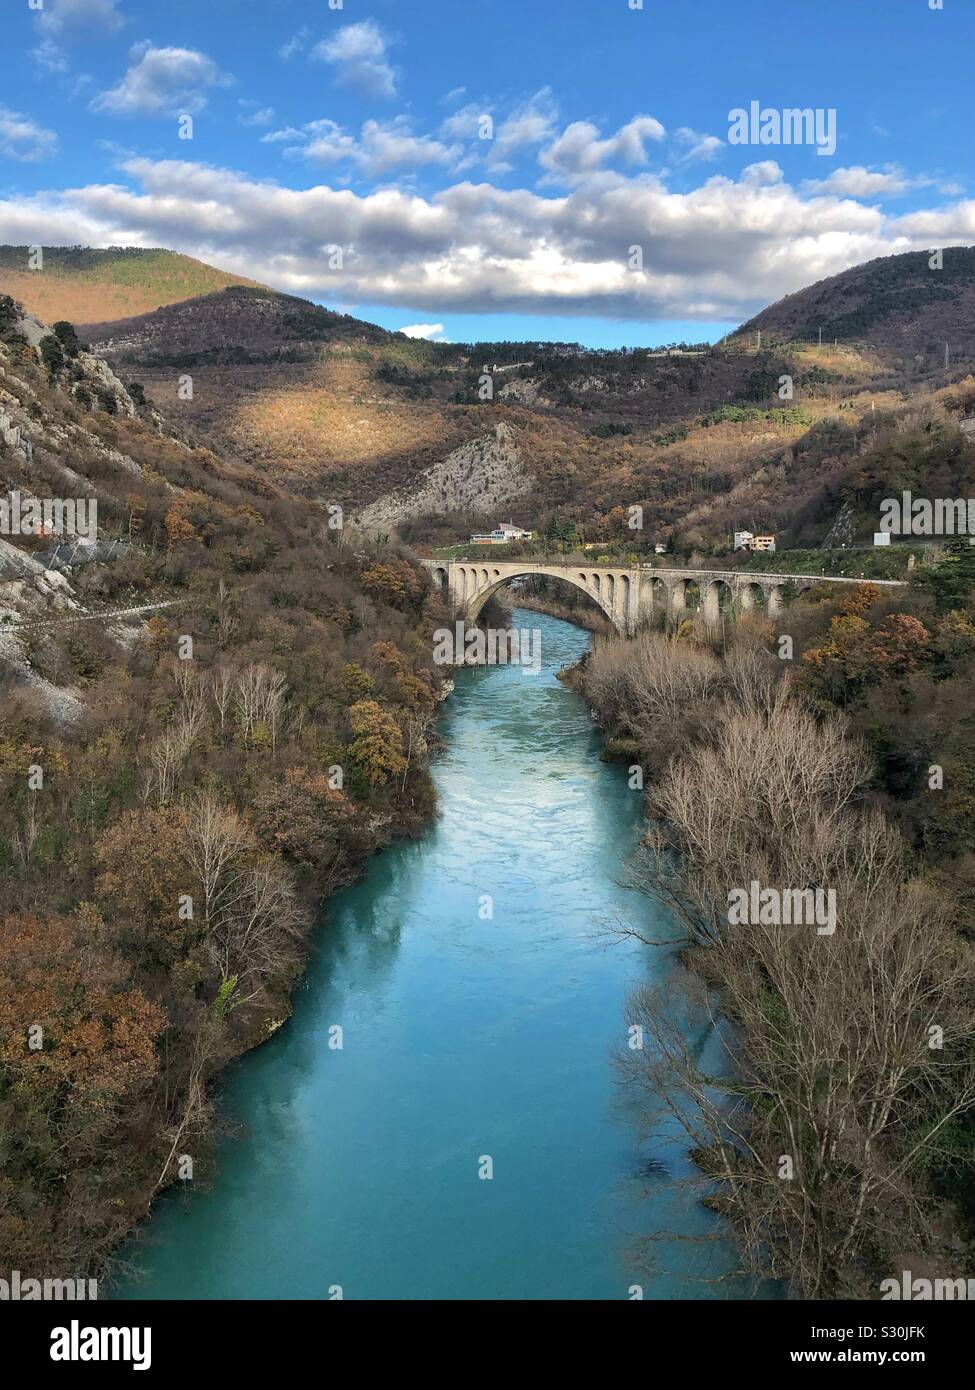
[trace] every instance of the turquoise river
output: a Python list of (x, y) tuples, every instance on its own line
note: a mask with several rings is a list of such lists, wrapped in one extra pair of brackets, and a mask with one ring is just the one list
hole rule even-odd
[[(116, 1298), (597, 1299), (657, 1298), (743, 1296), (740, 1285), (713, 1282), (731, 1260), (722, 1240), (653, 1242), (653, 1264), (641, 1236), (662, 1232), (684, 1237), (715, 1235), (714, 1219), (679, 1179), (692, 1171), (685, 1151), (663, 1124), (645, 1126), (613, 1056), (627, 1042), (626, 993), (638, 981), (678, 979), (674, 949), (607, 934), (613, 924), (630, 923), (649, 939), (672, 940), (675, 925), (654, 901), (625, 886), (625, 864), (641, 833), (641, 795), (629, 788), (626, 770), (600, 762), (600, 737), (581, 698), (558, 683), (555, 672), (584, 653), (589, 634), (554, 618), (516, 609), (515, 624), (541, 630), (543, 662), (538, 675), (504, 666), (462, 670), (441, 717), (442, 752), (433, 763), (441, 814), (422, 839), (399, 844), (373, 859), (362, 881), (329, 900), (291, 1020), (272, 1038), (229, 1070), (220, 1089), (220, 1107), (231, 1123), (218, 1148), (216, 1176), (204, 1189), (181, 1183), (162, 1197), (125, 1256)], [(720, 1048), (706, 1030), (693, 1045), (713, 1063)], [(343, 1047), (328, 1046), (335, 1025), (341, 1028)]]

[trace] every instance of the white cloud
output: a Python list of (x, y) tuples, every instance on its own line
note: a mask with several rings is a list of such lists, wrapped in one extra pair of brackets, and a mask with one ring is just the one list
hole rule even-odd
[(553, 174), (571, 179), (588, 175), (615, 161), (630, 165), (645, 164), (647, 158), (645, 144), (647, 140), (661, 141), (666, 133), (661, 123), (651, 116), (640, 115), (634, 118), (608, 139), (601, 139), (598, 128), (589, 121), (572, 122), (551, 145), (541, 151), (538, 161)]
[[(448, 165), (456, 159), (460, 152), (456, 147), (449, 147), (429, 137), (414, 135), (406, 117), (399, 117), (387, 125), (370, 119), (362, 126), (361, 141), (356, 157), (365, 172), (378, 178), (397, 168), (415, 168), (425, 165)], [(309, 157), (314, 158), (314, 143), (309, 152)]]
[(282, 45), (277, 54), (283, 61), (287, 61), (306, 48), (312, 32), (308, 26), (302, 26), (292, 38)]
[(925, 182), (911, 180), (899, 169), (888, 165), (881, 171), (871, 171), (861, 165), (835, 169), (825, 180), (807, 180), (803, 186), (805, 191), (842, 197), (867, 198), (897, 196)]
[(55, 155), (58, 145), (58, 138), (55, 133), (40, 126), (31, 118), (11, 110), (4, 106), (0, 106), (0, 157), (27, 163), (39, 162)]
[(370, 177), (383, 178), (395, 169), (407, 170), (432, 165), (448, 166), (455, 163), (463, 153), (459, 146), (447, 146), (431, 137), (415, 134), (408, 117), (400, 116), (389, 122), (365, 121), (358, 138), (348, 134), (334, 121), (327, 119), (311, 122), (299, 131), (288, 128), (262, 137), (264, 143), (281, 143), (291, 139), (292, 147), (285, 150), (285, 155), (298, 155), (312, 163), (327, 165), (350, 161)]
[(474, 140), (478, 138), (482, 122), (486, 117), (494, 120), (489, 109), (472, 104), (467, 104), (444, 119), (439, 129), (439, 134), (446, 139), (455, 140)]
[(872, 200), (897, 197), (909, 192), (935, 187), (945, 196), (956, 197), (963, 195), (964, 187), (960, 183), (925, 174), (912, 176), (897, 164), (886, 164), (879, 170), (858, 166), (838, 168), (824, 180), (807, 180), (801, 186), (804, 193)]
[(308, 138), (308, 131), (289, 126), (273, 132), (269, 132), (261, 137), (261, 143), (271, 144), (276, 143), (293, 143), (300, 142)]
[(259, 108), (256, 102), (240, 99), (238, 104), (242, 109), (238, 117), (241, 124), (248, 127), (262, 127), (270, 124), (274, 121), (275, 112), (273, 107)]
[(513, 110), (496, 131), (490, 155), (490, 163), (496, 172), (507, 172), (511, 166), (509, 160), (518, 149), (539, 145), (554, 138), (557, 127), (558, 111), (550, 88), (546, 87), (541, 89), (526, 102)]
[(783, 184), (784, 176), (782, 168), (776, 161), (769, 159), (756, 162), (746, 167), (742, 172), (740, 177), (742, 183), (756, 188), (773, 186)]
[(338, 81), (353, 86), (372, 96), (391, 99), (395, 94), (395, 77), (387, 58), (387, 38), (375, 21), (369, 20), (344, 26), (334, 37), (320, 41), (312, 51), (312, 58), (321, 59), (339, 69)]
[(689, 147), (681, 159), (680, 163), (707, 162), (712, 160), (726, 148), (725, 142), (717, 137), (700, 133), (688, 127), (681, 127), (675, 133), (676, 138), (680, 143)]
[[(545, 88), (517, 107), (493, 130), (493, 138), (482, 138), (483, 121), (496, 119), (489, 107), (470, 103), (452, 113), (443, 120), (435, 137), (417, 133), (410, 118), (402, 114), (390, 121), (365, 121), (359, 137), (348, 134), (335, 120), (327, 119), (311, 122), (298, 129), (289, 126), (262, 136), (262, 143), (278, 143), (293, 146), (284, 153), (324, 165), (346, 160), (356, 163), (362, 172), (378, 177), (394, 170), (433, 165), (465, 169), (482, 156), (493, 173), (505, 172), (513, 166), (507, 161), (517, 150), (550, 141), (556, 133), (557, 112), (550, 90)], [(465, 152), (461, 143), (473, 145), (473, 151)]]
[(417, 324), (404, 327), (398, 330), (407, 337), (432, 341), (444, 341), (444, 326), (441, 322), (433, 324)]
[(463, 167), (467, 167), (483, 157), (491, 172), (497, 174), (508, 172), (514, 167), (512, 161), (518, 151), (551, 141), (556, 134), (558, 113), (550, 89), (544, 88), (516, 107), (498, 125), (491, 106), (468, 103), (454, 111), (442, 121), (438, 133), (444, 140), (469, 142), (472, 148)]
[(157, 48), (147, 41), (131, 49), (129, 69), (116, 86), (98, 95), (91, 103), (91, 109), (121, 115), (140, 114), (158, 116), (174, 116), (197, 113), (206, 105), (206, 88), (229, 85), (234, 80), (222, 72), (213, 60), (197, 50), (170, 47)]
[(290, 127), (263, 137), (264, 143), (277, 143), (292, 132), (296, 147), (287, 149), (285, 153), (291, 155), (298, 154), (320, 164), (338, 163), (345, 159), (356, 159), (359, 147), (354, 137), (344, 132), (341, 126), (329, 119), (322, 119), (309, 123), (299, 131), (293, 133)]
[(31, 55), (39, 67), (52, 74), (63, 74), (69, 70), (69, 62), (63, 49), (51, 39), (44, 39), (31, 51)]
[[(169, 246), (283, 290), (345, 305), (380, 303), (415, 311), (418, 304), (431, 323), (451, 312), (517, 312), (612, 316), (618, 318), (740, 321), (786, 294), (876, 256), (975, 242), (975, 200), (961, 201), (897, 217), (851, 198), (809, 197), (788, 184), (772, 160), (750, 167), (738, 180), (714, 175), (690, 192), (672, 192), (660, 178), (641, 173), (608, 181), (601, 174), (559, 196), (470, 182), (455, 183), (429, 198), (392, 187), (363, 194), (325, 184), (297, 189), (192, 162), (135, 158), (121, 166), (133, 186), (105, 184), (0, 200), (0, 243), (32, 243), (43, 225), (45, 244)], [(633, 244), (644, 247), (645, 272), (628, 270), (628, 251)], [(329, 270), (329, 244), (345, 248), (343, 270)]]
[(126, 21), (119, 11), (120, 0), (44, 0), (43, 8), (37, 11), (38, 25), (48, 33), (59, 33), (67, 28), (86, 27), (100, 25), (112, 31), (121, 28)]

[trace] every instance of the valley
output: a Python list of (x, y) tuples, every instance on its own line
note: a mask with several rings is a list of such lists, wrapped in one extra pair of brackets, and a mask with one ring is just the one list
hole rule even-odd
[[(940, 278), (920, 255), (900, 257), (848, 272), (772, 308), (723, 342), (688, 353), (591, 352), (570, 344), (441, 344), (406, 338), (292, 297), (243, 285), (180, 300), (143, 316), (77, 324), (80, 337), (144, 392), (185, 437), (224, 454), (292, 493), (339, 505), (362, 526), (380, 532), (403, 526), (413, 542), (438, 544), (493, 521), (499, 509), (513, 509), (543, 532), (574, 525), (580, 538), (629, 546), (639, 554), (658, 540), (683, 557), (727, 554), (729, 534), (742, 523), (778, 534), (784, 547), (821, 547), (845, 511), (849, 542), (870, 543), (881, 494), (864, 495), (865, 476), (892, 466), (891, 456), (923, 446), (946, 453), (938, 468), (956, 472), (950, 495), (964, 495), (966, 457), (952, 432), (975, 410), (974, 351), (964, 326), (975, 251), (949, 250)], [(629, 506), (641, 506), (645, 522), (637, 535), (625, 523)], [(852, 318), (851, 304), (861, 305), (872, 336)], [(815, 318), (823, 344), (807, 330)]]
[(350, 1347), (381, 1320), (398, 1367), (421, 1318), (482, 1331), (542, 1320), (572, 1351), (607, 1319), (643, 1336), (653, 1362), (725, 1378), (733, 1364), (781, 1380), (795, 1364), (912, 1366), (944, 1379), (966, 1353), (975, 1267), (975, 181), (972, 169), (972, 0), (796, 4), (563, 0), (472, 7), (453, 0), (16, 0), (4, 7), (0, 148), (0, 1297), (8, 1379), (64, 1369), (252, 1378)]
[[(711, 740), (795, 726), (794, 699), (823, 724), (860, 810), (849, 835), (876, 836), (911, 901), (893, 914), (909, 935), (927, 919), (945, 963), (943, 1005), (966, 1040), (967, 945), (972, 932), (970, 756), (963, 736), (975, 643), (971, 562), (953, 535), (874, 544), (885, 498), (910, 493), (964, 499), (975, 485), (975, 383), (963, 333), (948, 369), (931, 359), (930, 334), (958, 328), (940, 291), (925, 298), (915, 258), (812, 289), (810, 307), (776, 306), (724, 342), (669, 351), (593, 352), (571, 344), (429, 344), (217, 272), (129, 255), (63, 257), (44, 290), (51, 326), (13, 297), (0, 298), (0, 472), (8, 494), (97, 505), (98, 537), (63, 554), (57, 537), (12, 533), (0, 540), (0, 643), (5, 791), (0, 857), (18, 883), (5, 897), (0, 1033), (21, 1083), (0, 1096), (8, 1136), (0, 1237), (18, 1261), (104, 1277), (120, 1251), (145, 1277), (114, 1276), (116, 1296), (269, 1296), (295, 1228), (255, 1225), (247, 1238), (276, 1253), (265, 1270), (242, 1243), (235, 1274), (200, 1255), (248, 1228), (238, 1215), (279, 1141), (263, 1121), (271, 1092), (299, 1100), (295, 1069), (325, 1019), (355, 996), (396, 1020), (389, 979), (429, 989), (432, 954), (440, 959), (434, 1019), (449, 1027), (462, 998), (473, 1011), (515, 1010), (511, 972), (548, 969), (575, 982), (542, 1028), (573, 1030), (627, 1011), (659, 1029), (658, 995), (673, 971), (689, 992), (734, 983), (746, 1059), (765, 1046), (748, 962), (723, 955), (714, 916), (722, 859), (696, 859), (696, 829), (680, 798), (675, 749), (706, 777)], [(791, 1212), (778, 1209), (764, 1267), (754, 1211), (722, 1165), (705, 1103), (693, 1146), (677, 1142), (674, 1115), (651, 1131), (675, 1190), (644, 1192), (631, 1169), (646, 1140), (630, 1120), (609, 1119), (605, 1068), (588, 1048), (587, 1101), (572, 1122), (603, 1136), (599, 1170), (562, 1185), (562, 1199), (603, 1213), (549, 1290), (556, 1297), (623, 1297), (626, 1250), (610, 1227), (666, 1217), (676, 1241), (650, 1297), (697, 1297), (716, 1267), (728, 1297), (789, 1277)], [(538, 943), (529, 895), (501, 951), (500, 924), (476, 916), (500, 863), (544, 896), (558, 891), (512, 865), (547, 834), (555, 768), (572, 782), (574, 812), (604, 825), (576, 884), (581, 902), (615, 903), (615, 875), (640, 864), (640, 890), (674, 915), (626, 897), (628, 956), (594, 977), (589, 908)], [(462, 1223), (401, 1247), (381, 1280), (365, 1200), (379, 1179), (353, 1170), (355, 1146), (375, 1150), (390, 1108), (379, 1047), (354, 1063), (374, 1102), (351, 1111), (344, 1174), (301, 1199), (361, 1210), (367, 1243), (315, 1228), (372, 1296), (494, 1296), (515, 1287), (488, 1254), (497, 1224), (488, 1219), (467, 1280), (443, 1282)], [(898, 1234), (922, 1257), (945, 1261), (970, 1238), (967, 1043), (951, 1102), (939, 1073), (919, 1076), (927, 1101), (895, 1088), (893, 1120), (867, 1146), (897, 1164), (903, 1125), (932, 1124), (951, 1136), (898, 1208)], [(846, 1155), (872, 1194), (861, 1226), (820, 1228), (819, 1265), (798, 1265), (798, 1292), (865, 1297), (884, 1262), (879, 1169), (854, 1146)], [(54, 1039), (85, 1035), (84, 1069), (66, 1068), (60, 1041), (39, 1069), (18, 1062), (15, 1023), (27, 1003)], [(535, 1044), (514, 1028), (482, 1094), (507, 1094), (516, 1065), (532, 1112), (552, 1108), (550, 1069), (528, 1077), (517, 1058)], [(526, 1298), (547, 1285), (538, 1267), (569, 1238), (554, 1206), (520, 1258)], [(443, 641), (472, 622), (530, 656), (455, 673), (454, 666), (492, 644)], [(755, 787), (728, 811), (758, 838), (735, 844), (740, 874), (785, 873), (744, 810)], [(261, 1044), (226, 1095), (256, 1141), (235, 1148), (219, 1100), (226, 1065)], [(353, 922), (378, 912), (393, 923), (380, 960), (362, 960)], [(436, 1174), (444, 1162), (436, 1125), (416, 1123), (410, 1162)], [(523, 1154), (506, 1255), (542, 1178)], [(515, 762), (526, 809), (515, 827), (492, 800)], [(407, 1166), (383, 1170), (386, 1202), (424, 1201)], [(445, 1152), (482, 1147), (459, 1094)], [(504, 516), (534, 533), (495, 547), (469, 541)], [(307, 1083), (329, 1109), (348, 1105), (327, 1061)], [(211, 1194), (183, 1201), (179, 1164), (217, 1177)], [(163, 305), (125, 314), (134, 266)], [(116, 316), (74, 323), (62, 315), (91, 301), (92, 283)], [(659, 944), (692, 921), (701, 937), (679, 962)], [(782, 1068), (762, 1061), (754, 1097), (792, 1084)], [(832, 313), (837, 342), (802, 341), (810, 317)], [(707, 1231), (720, 1235), (711, 1265), (679, 1247)], [(310, 1248), (302, 1265), (309, 1293), (333, 1275)], [(936, 1231), (908, 1216), (935, 1200), (952, 1213)], [(950, 769), (940, 802), (924, 791), (927, 767)], [(430, 1093), (450, 1094), (455, 1064), (443, 1057)], [(816, 1030), (783, 983), (791, 1028)], [(866, 891), (854, 874), (848, 886), (869, 939)], [(740, 530), (774, 539), (773, 551), (733, 546)], [(848, 1188), (826, 1170), (817, 1178), (847, 1212)], [(966, 315), (964, 260), (946, 282)], [(687, 864), (687, 881), (669, 879), (658, 848)], [(622, 1182), (630, 1215), (596, 1195)], [(703, 1047), (721, 1052), (720, 1035), (695, 1014)], [(156, 1205), (146, 1252), (128, 1242)], [(64, 1192), (49, 1135), (73, 1167)], [(760, 750), (769, 767), (792, 765), (773, 742)], [(482, 820), (493, 830), (474, 856), (468, 839)], [(715, 1208), (697, 1189), (720, 1180), (725, 1194)], [(797, 844), (789, 874), (815, 875)], [(225, 864), (211, 882), (205, 865), (217, 846)], [(186, 1260), (201, 1270), (198, 1286), (182, 1288)], [(443, 947), (464, 912), (473, 930)], [(897, 285), (909, 310), (893, 332)], [(793, 969), (793, 956), (771, 956), (768, 971)], [(850, 969), (886, 969), (866, 951)], [(311, 995), (293, 1002), (307, 967)], [(475, 979), (472, 959), (498, 965)]]

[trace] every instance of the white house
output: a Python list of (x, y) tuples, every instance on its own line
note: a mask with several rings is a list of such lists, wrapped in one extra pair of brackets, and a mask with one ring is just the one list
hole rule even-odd
[(776, 548), (775, 536), (770, 534), (764, 535), (756, 535), (747, 530), (735, 531), (733, 549), (737, 550), (744, 549), (752, 551), (763, 551), (774, 552)]
[(517, 540), (533, 540), (533, 531), (525, 530), (514, 525), (512, 521), (501, 524), (490, 533), (484, 534), (475, 534), (470, 537), (471, 544), (503, 544)]

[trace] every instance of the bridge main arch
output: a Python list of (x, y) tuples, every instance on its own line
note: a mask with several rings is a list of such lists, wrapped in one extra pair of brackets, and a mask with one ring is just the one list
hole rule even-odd
[(583, 571), (574, 568), (512, 562), (494, 565), (486, 569), (482, 566), (462, 562), (450, 567), (454, 572), (451, 583), (453, 594), (468, 620), (476, 620), (487, 601), (513, 580), (539, 575), (559, 580), (587, 595), (619, 631), (625, 632), (630, 591), (629, 578), (625, 576), (625, 582), (616, 582), (616, 576)]

